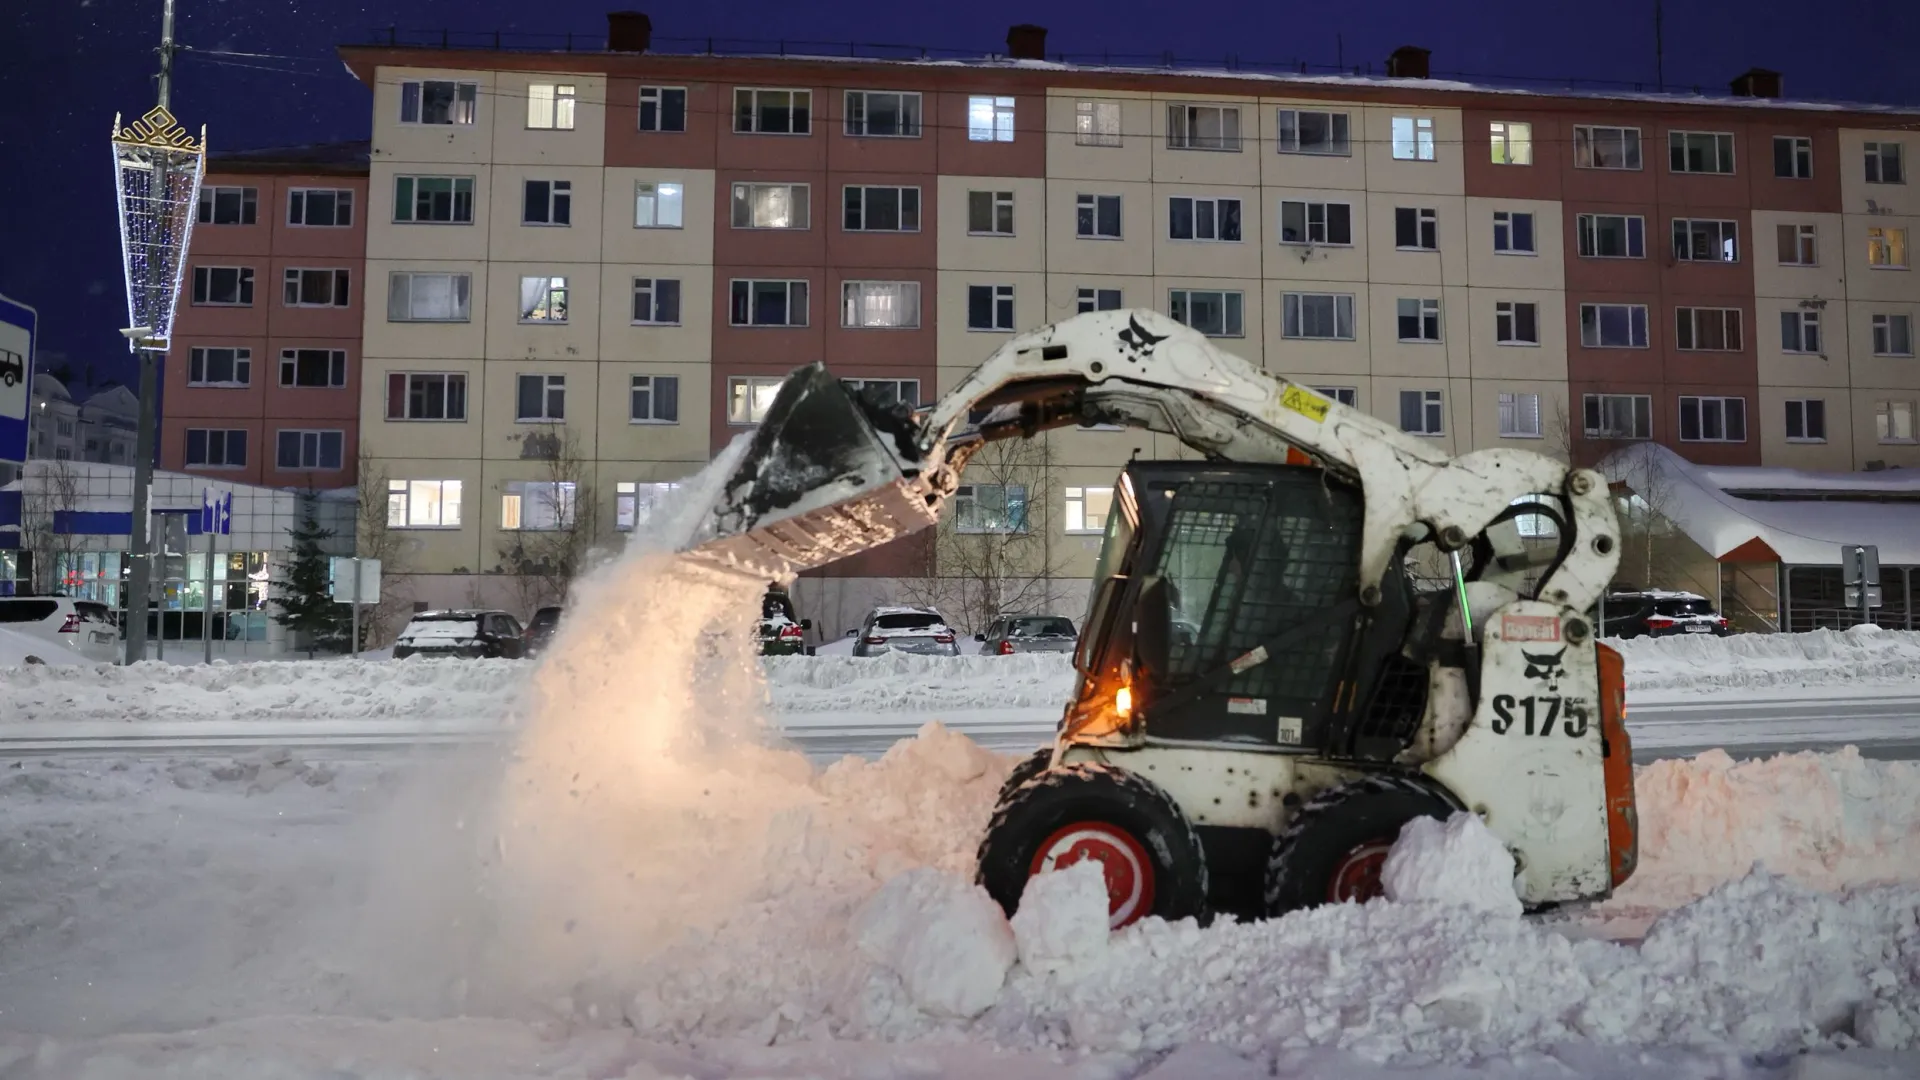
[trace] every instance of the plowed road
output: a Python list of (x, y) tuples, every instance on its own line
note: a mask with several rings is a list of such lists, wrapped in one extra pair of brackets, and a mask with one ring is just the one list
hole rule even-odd
[[(1729, 692), (1629, 701), (1629, 724), (1638, 761), (1690, 755), (1718, 747), (1739, 758), (1855, 744), (1866, 757), (1920, 760), (1920, 692), (1889, 693), (1882, 687), (1875, 693), (1838, 697), (1832, 689), (1743, 696)], [(451, 744), (508, 743), (512, 733), (494, 726), (424, 728), (390, 721), (332, 721), (321, 719), (278, 719), (272, 722), (100, 723), (0, 725), (0, 758), (55, 754), (132, 755), (233, 754), (272, 748), (360, 755)], [(1050, 708), (857, 715), (792, 714), (782, 718), (788, 737), (812, 757), (827, 761), (845, 754), (876, 755), (934, 718), (994, 749), (1012, 751), (1041, 745), (1051, 733), (1059, 711)]]

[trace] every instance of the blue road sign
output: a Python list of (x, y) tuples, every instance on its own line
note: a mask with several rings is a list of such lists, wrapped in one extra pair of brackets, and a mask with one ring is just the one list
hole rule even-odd
[(211, 488), (205, 488), (203, 492), (203, 502), (200, 518), (200, 533), (205, 534), (231, 535), (232, 502), (232, 493), (229, 492), (222, 497), (216, 497)]
[(30, 405), (33, 347), (37, 324), (37, 315), (34, 309), (0, 295), (0, 461), (23, 463), (27, 457), (28, 413)]

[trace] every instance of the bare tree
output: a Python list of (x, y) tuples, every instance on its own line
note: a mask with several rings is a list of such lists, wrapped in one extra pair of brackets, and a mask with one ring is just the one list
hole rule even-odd
[(358, 498), (356, 510), (354, 553), (360, 558), (380, 560), (380, 602), (362, 607), (362, 648), (378, 647), (389, 642), (411, 616), (415, 597), (406, 566), (409, 545), (404, 534), (392, 529), (389, 516), (389, 474), (363, 449), (358, 460)]
[(56, 527), (57, 515), (70, 513), (81, 509), (87, 479), (67, 460), (41, 460), (27, 464), (22, 475), (22, 511), (23, 545), (32, 555), (34, 592), (45, 594), (60, 591), (62, 566), (69, 571), (73, 570), (76, 554), (84, 548), (83, 538), (71, 531), (61, 532)]
[(564, 603), (573, 582), (590, 569), (602, 554), (596, 545), (599, 519), (597, 493), (592, 486), (592, 462), (587, 458), (576, 433), (568, 426), (549, 434), (526, 436), (521, 458), (544, 463), (538, 479), (527, 482), (520, 501), (521, 528), (505, 533), (499, 552), (501, 561), (497, 572), (507, 574), (522, 615), (529, 616), (540, 607)]
[(1050, 440), (1043, 438), (1007, 439), (986, 445), (970, 459), (961, 491), (950, 501), (934, 536), (925, 573), (900, 580), (907, 601), (936, 607), (968, 633), (982, 630), (1001, 613), (1049, 613), (1061, 602), (1064, 559), (1052, 518), (1055, 499), (1054, 456)]

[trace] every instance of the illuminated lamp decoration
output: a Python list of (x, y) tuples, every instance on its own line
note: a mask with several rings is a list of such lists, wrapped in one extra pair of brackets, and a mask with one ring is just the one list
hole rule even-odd
[(205, 161), (205, 128), (197, 141), (164, 107), (157, 107), (123, 128), (116, 114), (112, 142), (115, 161), (123, 264), (131, 326), (148, 328), (145, 336), (129, 336), (131, 349), (167, 350), (177, 299), (195, 220)]

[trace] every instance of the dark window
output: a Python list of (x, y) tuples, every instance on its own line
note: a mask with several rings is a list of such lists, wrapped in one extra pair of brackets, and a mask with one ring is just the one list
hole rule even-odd
[(343, 468), (344, 433), (337, 431), (317, 431), (283, 430), (277, 434), (276, 468), (287, 470), (310, 470), (333, 471)]
[(567, 181), (526, 180), (524, 185), (523, 224), (570, 225), (571, 182)]
[(288, 349), (281, 352), (280, 367), (280, 386), (287, 387), (337, 388), (346, 386), (347, 355), (344, 350), (310, 349)]
[(252, 225), (256, 223), (257, 205), (257, 189), (250, 187), (236, 187), (216, 186), (202, 188), (199, 195), (198, 212), (198, 223), (213, 225)]
[(657, 87), (640, 87), (639, 94), (638, 129), (642, 131), (669, 132), (685, 132), (687, 90), (683, 88)]
[(466, 417), (466, 375), (456, 373), (415, 373), (393, 372), (388, 375), (387, 420), (432, 420), (463, 421)]
[(218, 467), (244, 467), (246, 463), (246, 431), (242, 429), (188, 429), (186, 433), (186, 449), (185, 458), (187, 466)]

